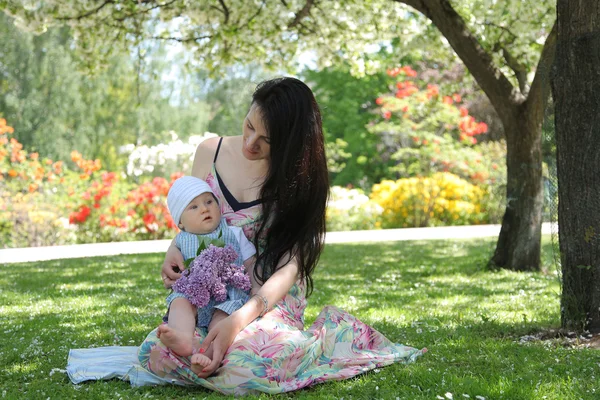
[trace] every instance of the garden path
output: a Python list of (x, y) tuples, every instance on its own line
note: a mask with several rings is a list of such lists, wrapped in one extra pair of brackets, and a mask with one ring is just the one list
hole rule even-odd
[[(107, 256), (121, 254), (135, 254), (165, 252), (172, 240), (146, 240), (148, 241), (116, 242), (43, 247), (0, 249), (0, 263), (4, 264), (20, 262), (31, 262), (48, 260), (97, 256)], [(451, 239), (461, 239), (498, 236), (500, 229), (500, 225), (477, 225), (475, 226), (461, 226), (422, 228), (413, 228), (335, 232), (329, 232), (326, 236), (326, 243), (376, 242), (414, 240)], [(551, 223), (544, 223), (542, 227), (542, 234), (551, 234), (553, 229)]]

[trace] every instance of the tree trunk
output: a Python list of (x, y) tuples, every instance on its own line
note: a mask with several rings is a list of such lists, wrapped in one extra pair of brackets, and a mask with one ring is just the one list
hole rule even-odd
[(487, 96), (501, 119), (507, 136), (507, 205), (495, 253), (489, 263), (490, 267), (517, 270), (538, 270), (540, 266), (541, 230), (541, 220), (543, 200), (541, 142), (541, 129), (545, 107), (549, 95), (548, 74), (554, 58), (556, 30), (554, 26), (545, 42), (530, 90), (526, 95), (515, 87), (495, 64), (492, 55), (486, 52), (460, 15), (454, 9), (449, 0), (395, 0), (409, 5), (422, 13), (431, 20), (447, 40), (464, 63)]
[(504, 125), (507, 138), (507, 170), (506, 209), (503, 219), (500, 233), (494, 254), (488, 265), (491, 268), (504, 268), (520, 271), (537, 271), (540, 267), (541, 235), (541, 221), (543, 202), (542, 167), (541, 134), (541, 119), (528, 112), (524, 104), (514, 119), (510, 121), (504, 120)]
[(579, 1), (559, 0), (557, 5), (558, 23), (558, 38), (553, 91), (556, 108), (555, 115), (556, 127), (559, 211), (558, 217), (562, 272), (561, 318), (563, 327), (572, 330), (588, 330), (600, 333), (600, 4), (595, 1)]

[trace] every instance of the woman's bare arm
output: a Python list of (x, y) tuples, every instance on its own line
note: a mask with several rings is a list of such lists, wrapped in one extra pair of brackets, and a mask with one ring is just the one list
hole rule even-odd
[[(265, 298), (270, 309), (277, 303), (287, 294), (298, 278), (298, 269), (296, 259), (294, 258), (281, 267), (260, 287), (257, 283), (258, 289), (256, 294)], [(254, 297), (238, 310), (231, 314), (231, 318), (235, 320), (237, 326), (239, 327), (238, 332), (245, 328), (248, 324), (257, 318), (263, 312), (264, 304), (262, 300), (258, 297)]]
[[(183, 257), (181, 251), (177, 247), (175, 243), (175, 239), (173, 239), (165, 255), (164, 261), (162, 265), (161, 276), (164, 285), (167, 289), (171, 287), (176, 280), (181, 276), (181, 273), (185, 268)], [(178, 268), (179, 272), (177, 272), (175, 268)]]
[(257, 293), (261, 286), (260, 285), (257, 281), (254, 275), (254, 269), (256, 260), (256, 256), (253, 256), (244, 261), (244, 268), (250, 279), (251, 285), (251, 293), (252, 295)]
[[(267, 299), (269, 309), (279, 302), (289, 291), (298, 279), (298, 267), (296, 259), (292, 258), (289, 262), (278, 269), (258, 290), (257, 294)], [(237, 317), (242, 326), (240, 330), (242, 329), (259, 316), (263, 309), (263, 302), (256, 297), (252, 299), (260, 304), (257, 314), (248, 310), (243, 310), (244, 306), (235, 312), (241, 311)], [(248, 307), (252, 309), (257, 307)]]
[[(263, 312), (264, 306), (263, 301), (257, 296), (255, 296), (243, 306), (228, 317), (221, 321), (211, 330), (201, 344), (200, 352), (204, 352), (209, 346), (213, 345), (213, 358), (211, 364), (203, 370), (199, 377), (206, 377), (212, 374), (218, 368), (222, 361), (225, 353), (233, 342), (238, 333), (244, 329), (247, 325), (258, 317)], [(268, 307), (271, 308), (287, 294), (298, 278), (298, 268), (296, 259), (292, 258), (289, 262), (277, 270), (262, 286), (257, 294), (266, 298), (268, 302)]]
[(206, 179), (211, 170), (214, 158), (220, 139), (219, 137), (213, 137), (205, 140), (198, 145), (195, 155), (192, 168), (191, 175), (204, 180)]

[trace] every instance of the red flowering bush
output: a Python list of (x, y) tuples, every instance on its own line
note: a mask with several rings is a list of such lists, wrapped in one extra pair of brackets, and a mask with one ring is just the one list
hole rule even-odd
[(182, 175), (173, 173), (170, 181), (163, 178), (155, 178), (151, 181), (143, 183), (138, 186), (128, 183), (113, 172), (95, 172), (101, 164), (80, 159), (76, 152), (74, 161), (84, 170), (80, 177), (84, 182), (88, 181), (77, 202), (71, 206), (72, 210), (69, 216), (69, 222), (78, 227), (77, 240), (82, 243), (112, 241), (156, 239), (171, 238), (176, 232), (176, 227), (166, 207), (166, 196), (173, 181)]
[(129, 230), (138, 238), (160, 238), (171, 237), (177, 231), (177, 227), (168, 211), (166, 204), (166, 197), (170, 188), (174, 181), (184, 174), (179, 173), (171, 174), (170, 181), (159, 177), (153, 178), (152, 181), (142, 184), (128, 193), (124, 204), (127, 209), (127, 221), (129, 225)]
[(122, 174), (102, 170), (101, 160), (87, 160), (78, 151), (73, 151), (69, 162), (41, 159), (37, 153), (28, 153), (12, 135), (14, 131), (4, 119), (0, 119), (0, 241), (3, 247), (23, 247), (60, 244), (171, 238), (178, 231), (166, 207), (166, 196), (173, 181), (180, 177), (181, 173), (172, 174), (169, 180), (160, 177), (138, 185), (128, 182)]
[(377, 107), (374, 111), (377, 116), (368, 127), (369, 131), (380, 136), (382, 140), (382, 152), (397, 162), (393, 170), (399, 178), (422, 177), (429, 177), (438, 172), (449, 172), (483, 189), (487, 195), (480, 200), (485, 203), (481, 208), (490, 211), (490, 222), (496, 222), (502, 202), (498, 195), (502, 190), (506, 175), (505, 160), (506, 149), (504, 143), (478, 143), (478, 138), (488, 130), (487, 125), (471, 116), (459, 93), (440, 93), (440, 86), (420, 80), (417, 72), (407, 65), (386, 71), (390, 77), (390, 91), (379, 96), (375, 101)]
[(466, 171), (460, 165), (478, 158), (478, 151), (472, 147), (477, 143), (477, 136), (487, 132), (487, 125), (470, 116), (467, 108), (462, 105), (462, 96), (457, 93), (442, 95), (437, 85), (424, 82), (418, 79), (418, 74), (409, 65), (388, 70), (388, 75), (393, 79), (390, 84), (390, 93), (383, 94), (374, 101), (379, 107), (374, 111), (380, 116), (368, 126), (371, 132), (381, 136), (385, 149), (398, 162), (395, 170), (402, 177), (421, 175), (428, 176), (435, 172), (449, 171), (468, 180), (479, 180), (476, 174), (477, 168)]
[(73, 151), (70, 156), (75, 169), (69, 173), (67, 180), (67, 193), (66, 208), (68, 212), (68, 222), (76, 228), (77, 242), (82, 243), (100, 242), (118, 240), (120, 235), (124, 233), (126, 226), (119, 222), (122, 211), (115, 203), (129, 189), (129, 184), (121, 181), (116, 173), (112, 172), (101, 171), (102, 165), (100, 160), (85, 160), (79, 152)]
[(65, 179), (62, 161), (56, 161), (46, 158), (40, 158), (38, 153), (26, 151), (18, 140), (13, 137), (14, 129), (7, 124), (5, 119), (0, 118), (0, 241), (3, 247), (24, 247), (32, 245), (39, 246), (43, 245), (68, 243), (73, 237), (70, 233), (66, 219), (62, 217), (54, 202), (46, 200), (61, 190)]
[(0, 181), (13, 192), (30, 193), (36, 192), (44, 183), (64, 183), (62, 160), (55, 162), (48, 158), (40, 159), (39, 154), (34, 152), (29, 153), (23, 149), (23, 145), (14, 137), (9, 137), (15, 132), (12, 127), (8, 126), (5, 119), (0, 118)]

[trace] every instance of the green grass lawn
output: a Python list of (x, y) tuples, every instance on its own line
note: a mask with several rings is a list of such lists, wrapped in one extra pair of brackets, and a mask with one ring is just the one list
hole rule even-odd
[[(324, 384), (279, 397), (366, 399), (587, 399), (600, 399), (600, 354), (598, 350), (565, 347), (558, 340), (521, 342), (520, 337), (559, 326), (559, 284), (548, 237), (544, 243), (545, 273), (488, 272), (483, 268), (494, 246), (494, 238), (458, 241), (394, 242), (378, 244), (339, 244), (327, 246), (315, 275), (315, 292), (309, 300), (305, 321), (310, 325), (324, 305), (334, 304), (352, 313), (396, 342), (430, 350), (414, 364), (389, 366), (349, 380)], [(0, 399), (125, 399), (144, 398), (167, 399), (213, 399), (224, 397), (201, 388), (163, 387), (131, 388), (128, 383), (116, 380), (72, 385), (64, 372), (69, 349), (114, 345), (137, 345), (162, 320), (166, 292), (160, 285), (159, 268), (163, 254), (150, 254), (0, 265)]]

